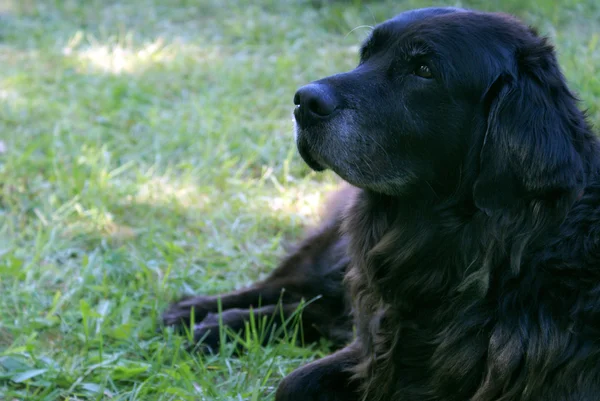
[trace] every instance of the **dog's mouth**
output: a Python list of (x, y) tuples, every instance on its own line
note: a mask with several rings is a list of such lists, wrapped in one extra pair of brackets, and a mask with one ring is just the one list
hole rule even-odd
[[(300, 132), (296, 132), (296, 142), (298, 150), (300, 155), (304, 161), (309, 167), (315, 171), (319, 172), (324, 171), (327, 167), (321, 162), (316, 159), (316, 157), (311, 150), (311, 147), (308, 143), (306, 139), (306, 135), (302, 135)], [(296, 131), (300, 130), (297, 126)]]
[(298, 105), (294, 110), (293, 114), (294, 116), (294, 130), (295, 140), (299, 154), (308, 166), (315, 171), (319, 172), (324, 170), (327, 168), (323, 162), (318, 160), (321, 158), (314, 154), (313, 146), (310, 145), (307, 138), (310, 134), (306, 132), (307, 128), (301, 128), (300, 122), (302, 117), (300, 116), (301, 111)]

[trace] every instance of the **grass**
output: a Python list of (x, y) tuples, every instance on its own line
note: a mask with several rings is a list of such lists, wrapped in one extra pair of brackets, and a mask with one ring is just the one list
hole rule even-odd
[[(296, 87), (320, 77), (354, 67), (357, 45), (369, 32), (355, 27), (373, 25), (405, 9), (433, 3), (422, 1), (339, 1), (265, 0), (256, 1), (182, 0), (53, 0), (2, 0), (0, 10), (0, 400), (270, 400), (279, 379), (298, 366), (327, 352), (327, 344), (302, 349), (281, 341), (261, 349), (250, 337), (246, 355), (231, 358), (232, 346), (225, 346), (220, 356), (203, 357), (183, 350), (184, 337), (156, 332), (161, 312), (170, 300), (183, 293), (215, 293), (241, 287), (267, 274), (283, 252), (283, 245), (299, 235), (305, 225), (315, 222), (319, 202), (336, 181), (332, 174), (316, 175), (307, 169), (296, 154), (291, 133), (291, 100)], [(595, 123), (600, 123), (600, 5), (594, 0), (521, 0), (433, 2), (512, 12), (536, 25), (556, 42), (566, 75)]]

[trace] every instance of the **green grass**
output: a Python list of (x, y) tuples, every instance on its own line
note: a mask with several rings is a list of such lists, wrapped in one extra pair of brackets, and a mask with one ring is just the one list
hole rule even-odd
[[(183, 337), (156, 332), (161, 311), (181, 293), (213, 293), (238, 288), (266, 275), (283, 253), (283, 246), (316, 219), (319, 202), (336, 182), (332, 174), (316, 175), (307, 169), (296, 154), (291, 131), (291, 100), (296, 87), (322, 76), (352, 68), (357, 60), (357, 45), (369, 32), (360, 25), (373, 25), (405, 9), (432, 3), (423, 1), (330, 1), (319, 7), (310, 1), (130, 0), (2, 0), (0, 12), (0, 400), (271, 400), (279, 379), (299, 365), (327, 352), (326, 346), (301, 349), (280, 341), (262, 349), (250, 340), (248, 352), (239, 358), (230, 357), (233, 348), (227, 345), (220, 356), (203, 357), (183, 350)], [(567, 77), (583, 101), (593, 122), (600, 122), (600, 5), (597, 1), (484, 0), (436, 3), (510, 11), (537, 25), (556, 42)]]

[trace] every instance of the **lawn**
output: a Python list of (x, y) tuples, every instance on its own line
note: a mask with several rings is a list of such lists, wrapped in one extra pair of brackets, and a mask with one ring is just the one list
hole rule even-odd
[[(203, 356), (183, 350), (184, 338), (168, 331), (158, 332), (161, 311), (178, 295), (186, 293), (215, 293), (244, 286), (268, 274), (288, 244), (317, 219), (319, 203), (337, 182), (333, 174), (313, 174), (296, 154), (291, 126), (292, 97), (297, 87), (314, 79), (352, 68), (357, 60), (357, 46), (373, 25), (405, 9), (433, 3), (423, 1), (195, 0), (0, 0), (0, 400), (271, 400), (279, 379), (299, 365), (327, 353), (327, 343), (301, 349), (282, 341), (262, 348), (250, 339), (247, 352), (239, 358), (231, 356), (232, 347), (227, 345), (219, 356)], [(487, 1), (433, 2), (513, 12), (536, 26), (555, 41), (566, 76), (582, 100), (592, 122), (600, 125), (600, 4), (595, 0), (527, 0)]]

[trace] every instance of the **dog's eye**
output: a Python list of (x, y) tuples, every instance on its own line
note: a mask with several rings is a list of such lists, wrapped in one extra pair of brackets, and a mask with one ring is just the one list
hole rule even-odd
[(413, 73), (418, 76), (424, 78), (428, 79), (432, 78), (432, 74), (430, 69), (427, 65), (421, 64), (423, 65), (420, 65), (415, 69)]

